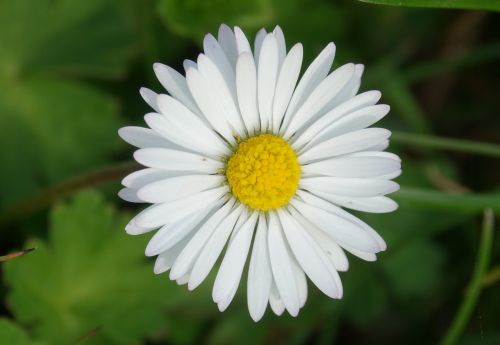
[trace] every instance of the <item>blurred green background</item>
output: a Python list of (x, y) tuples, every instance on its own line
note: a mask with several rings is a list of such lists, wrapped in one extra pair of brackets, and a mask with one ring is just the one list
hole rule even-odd
[[(500, 244), (492, 239), (492, 229), (486, 224), (481, 232), (482, 210), (488, 206), (500, 212), (500, 154), (495, 142), (500, 145), (500, 14), (493, 12), (402, 8), (372, 5), (350, 0), (142, 0), (0, 0), (0, 255), (34, 247), (30, 254), (0, 263), (0, 345), (135, 344), (428, 344), (446, 341), (462, 344), (500, 344)], [(399, 211), (384, 215), (359, 215), (381, 233), (390, 247), (372, 264), (350, 257), (351, 269), (342, 275), (345, 299), (334, 302), (310, 286), (308, 302), (297, 318), (277, 317), (268, 310), (262, 322), (252, 323), (247, 311), (245, 282), (227, 312), (221, 314), (211, 300), (212, 278), (192, 293), (168, 280), (167, 275), (154, 276), (153, 262), (142, 255), (148, 236), (128, 237), (122, 227), (138, 209), (116, 198), (120, 178), (129, 170), (132, 148), (119, 140), (116, 129), (125, 125), (143, 125), (142, 115), (149, 111), (137, 92), (142, 85), (160, 91), (151, 66), (160, 61), (181, 71), (183, 58), (196, 59), (205, 32), (216, 33), (220, 23), (241, 26), (251, 38), (262, 25), (271, 30), (277, 23), (283, 28), (289, 47), (298, 40), (304, 43), (306, 64), (331, 40), (337, 44), (336, 66), (351, 61), (367, 65), (361, 90), (378, 89), (383, 92), (382, 102), (392, 105), (392, 112), (381, 124), (395, 132), (390, 150), (403, 156), (403, 175), (397, 180), (404, 188), (394, 196), (401, 204)], [(471, 141), (449, 141), (441, 136)]]

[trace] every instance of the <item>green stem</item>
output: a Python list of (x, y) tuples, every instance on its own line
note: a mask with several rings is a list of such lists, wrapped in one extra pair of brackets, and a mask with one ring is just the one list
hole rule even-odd
[(403, 132), (393, 132), (392, 137), (393, 142), (408, 145), (413, 145), (421, 147), (424, 147), (462, 152), (488, 156), (498, 158), (500, 158), (500, 145), (489, 143), (477, 142), (475, 141), (441, 137), (421, 134), (415, 134)]
[(465, 213), (478, 213), (486, 208), (490, 208), (496, 213), (500, 213), (500, 194), (475, 194), (471, 193), (461, 194), (451, 194), (433, 190), (409, 187), (402, 187), (399, 191), (391, 196), (403, 206), (414, 207), (433, 210), (438, 209), (453, 211), (457, 211)]
[(482, 282), (482, 286), (483, 288), (488, 287), (500, 281), (500, 265), (495, 266), (497, 267), (492, 268), (490, 272), (487, 273), (484, 277)]
[(28, 199), (23, 200), (0, 213), (0, 228), (18, 219), (23, 218), (40, 210), (48, 206), (54, 202), (69, 195), (78, 190), (85, 188), (99, 185), (107, 182), (114, 181), (123, 177), (127, 174), (139, 168), (138, 164), (134, 162), (127, 162), (113, 165), (75, 177), (40, 191)]
[(478, 47), (469, 52), (456, 56), (434, 60), (424, 62), (409, 68), (407, 71), (403, 72), (403, 79), (409, 83), (414, 83), (432, 77), (432, 76), (449, 72), (465, 67), (472, 66), (496, 60), (500, 57), (500, 43), (497, 42), (479, 47)]
[(481, 283), (490, 261), (493, 240), (494, 220), (494, 215), (491, 209), (487, 209), (484, 213), (483, 223), (478, 254), (474, 272), (466, 293), (465, 298), (459, 308), (456, 315), (440, 345), (452, 345), (457, 343), (476, 305), (480, 295), (481, 289)]

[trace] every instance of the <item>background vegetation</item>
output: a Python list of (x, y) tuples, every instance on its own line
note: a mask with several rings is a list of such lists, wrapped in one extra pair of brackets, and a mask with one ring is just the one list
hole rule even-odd
[[(485, 209), (500, 213), (500, 33), (500, 14), (473, 10), (439, 10), (380, 6), (349, 0), (143, 0), (0, 0), (0, 254), (17, 253), (0, 259), (0, 345), (135, 344), (409, 344), (500, 344), (500, 241), (493, 241), (493, 214)], [(244, 286), (227, 312), (220, 314), (211, 300), (211, 280), (192, 293), (170, 281), (166, 275), (153, 276), (153, 263), (142, 255), (147, 238), (126, 236), (122, 227), (137, 209), (116, 198), (120, 178), (135, 166), (129, 162), (133, 150), (117, 138), (118, 127), (141, 123), (147, 107), (137, 94), (140, 86), (162, 90), (152, 71), (152, 62), (160, 61), (180, 70), (184, 58), (196, 58), (204, 32), (215, 33), (220, 23), (242, 26), (251, 35), (262, 26), (282, 25), (289, 43), (304, 42), (307, 63), (332, 39), (338, 45), (336, 65), (351, 61), (367, 65), (362, 89), (382, 89), (384, 101), (393, 107), (383, 125), (395, 131), (390, 149), (402, 155), (404, 173), (398, 180), (403, 187), (395, 196), (402, 207), (390, 215), (360, 215), (382, 233), (390, 248), (373, 264), (351, 257), (351, 269), (342, 275), (346, 297), (340, 301), (329, 300), (312, 287), (308, 303), (298, 318), (274, 316), (269, 310), (262, 322), (254, 324), (248, 316)], [(500, 9), (499, 0), (442, 1), (438, 0), (366, 0), (372, 2), (418, 6)], [(20, 249), (37, 249), (19, 258)]]

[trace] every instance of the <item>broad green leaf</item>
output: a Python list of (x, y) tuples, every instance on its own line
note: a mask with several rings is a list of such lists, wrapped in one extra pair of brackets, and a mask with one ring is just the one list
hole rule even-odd
[(165, 326), (164, 309), (178, 301), (178, 292), (183, 288), (169, 282), (164, 276), (155, 276), (152, 272), (152, 265), (142, 257), (146, 238), (135, 238), (125, 234), (123, 229), (129, 216), (120, 215), (95, 192), (87, 191), (78, 195), (73, 202), (57, 206), (51, 213), (51, 225), (47, 242), (40, 240), (31, 241), (28, 245), (38, 248), (32, 255), (5, 264), (5, 278), (9, 287), (8, 304), (19, 323), (31, 326), (36, 338), (45, 340), (51, 344), (70, 344), (97, 328), (96, 334), (88, 339), (85, 344), (103, 345), (132, 344)]
[(34, 77), (10, 83), (3, 83), (0, 79), (0, 86), (3, 91), (0, 95), (0, 127), (2, 131), (0, 138), (0, 158), (2, 165), (0, 176), (4, 183), (0, 192), (0, 203), (5, 203), (33, 192), (37, 187), (49, 184), (76, 173), (83, 169), (87, 170), (103, 164), (109, 156), (121, 144), (116, 135), (116, 130), (119, 126), (117, 114), (118, 107), (114, 99), (83, 84), (44, 77)]
[(125, 64), (134, 51), (134, 38), (131, 28), (130, 17), (127, 13), (127, 1), (111, 0), (60, 0), (56, 1), (48, 0), (0, 0), (0, 21), (2, 25), (0, 32), (0, 75), (13, 77), (32, 71), (45, 71), (103, 78), (116, 77), (124, 73)]
[(160, 0), (158, 4), (159, 13), (167, 26), (173, 31), (181, 35), (193, 38), (199, 40), (205, 34), (209, 32), (216, 33), (220, 24), (225, 23), (229, 25), (237, 25), (247, 29), (256, 29), (269, 23), (273, 17), (273, 8), (270, 0), (259, 0), (255, 1), (237, 0), (208, 0), (204, 1), (192, 0)]
[(470, 9), (476, 9), (496, 11), (500, 11), (500, 1), (496, 0), (360, 0), (360, 1), (369, 3), (387, 5), (395, 6), (414, 7), (443, 8)]
[(83, 77), (114, 78), (123, 74), (134, 49), (135, 40), (132, 27), (129, 1), (109, 0), (60, 0), (56, 1), (48, 0), (0, 0), (0, 20), (2, 27), (0, 34), (0, 125), (2, 132), (0, 139), (0, 159), (2, 166), (0, 177), (4, 183), (0, 192), (0, 204), (6, 204), (34, 192), (38, 188), (74, 174), (83, 169), (87, 170), (104, 163), (121, 143), (116, 136), (116, 130), (119, 126), (117, 105), (114, 99), (88, 85), (62, 78), (70, 75)]
[(407, 299), (425, 296), (439, 285), (444, 263), (444, 254), (441, 248), (426, 239), (421, 241), (414, 241), (405, 246), (400, 248), (383, 259), (380, 263), (381, 267), (388, 277), (390, 285), (400, 298)]
[(41, 345), (45, 343), (32, 341), (23, 329), (19, 326), (15, 324), (7, 319), (2, 318), (0, 321), (0, 345)]

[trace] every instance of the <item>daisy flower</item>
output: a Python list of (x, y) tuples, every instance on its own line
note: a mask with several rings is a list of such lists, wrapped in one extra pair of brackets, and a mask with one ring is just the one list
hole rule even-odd
[(358, 93), (364, 65), (348, 63), (330, 72), (335, 53), (335, 44), (329, 43), (300, 76), (304, 49), (299, 42), (287, 50), (283, 33), (279, 26), (269, 33), (262, 29), (257, 33), (253, 50), (242, 29), (221, 25), (217, 38), (208, 33), (203, 40), (204, 51), (195, 61), (184, 61), (185, 76), (171, 68), (159, 63), (154, 64), (154, 72), (167, 93), (158, 94), (143, 87), (140, 94), (153, 111), (143, 116), (149, 128), (123, 127), (118, 134), (127, 142), (139, 148), (133, 157), (146, 168), (124, 177), (120, 197), (127, 201), (152, 204), (137, 215), (125, 228), (129, 234), (137, 235), (156, 230), (145, 251), (147, 256), (157, 256), (154, 271), (158, 274), (168, 271), (170, 279), (194, 289), (201, 284), (221, 257), (211, 296), (223, 312), (233, 299), (243, 275), (247, 276), (247, 296), (249, 313), (256, 322), (262, 317), (268, 304), (278, 316), (285, 310), (294, 317), (307, 300), (308, 279), (327, 296), (340, 300), (343, 292), (338, 272), (348, 270), (347, 252), (367, 261), (374, 261), (377, 253), (386, 249), (385, 241), (368, 225), (343, 209), (381, 213), (396, 210), (397, 204), (384, 195), (397, 191), (400, 185), (390, 180), (402, 173), (399, 156), (384, 151), (388, 146), (391, 131), (381, 128), (367, 128), (389, 113), (389, 106), (377, 103), (382, 95), (378, 90)]

